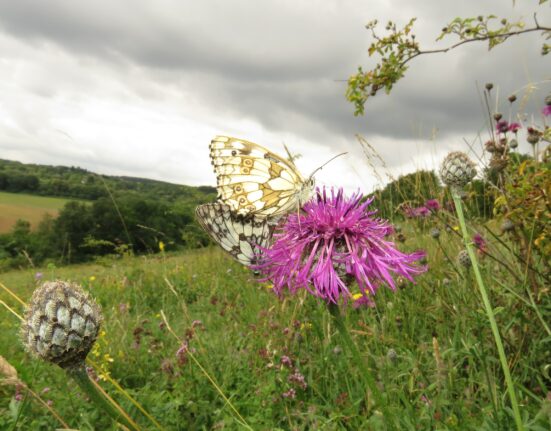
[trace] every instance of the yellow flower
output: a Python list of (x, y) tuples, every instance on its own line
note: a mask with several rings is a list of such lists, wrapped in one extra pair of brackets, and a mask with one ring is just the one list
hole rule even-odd
[(360, 291), (359, 293), (353, 294), (352, 297), (354, 301), (355, 301), (363, 297), (363, 295)]
[(164, 242), (162, 241), (160, 241), (159, 244), (159, 248), (161, 252), (164, 252), (165, 246)]
[(458, 232), (460, 228), (458, 228), (460, 227), (456, 225), (455, 227), (454, 225), (452, 229), (457, 232), (457, 230)]
[(90, 276), (89, 280), (91, 281), (89, 282), (92, 282), (96, 280), (96, 277), (94, 276)]

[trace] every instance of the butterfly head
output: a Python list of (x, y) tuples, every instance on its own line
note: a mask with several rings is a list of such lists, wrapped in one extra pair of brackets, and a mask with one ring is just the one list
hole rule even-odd
[(299, 196), (299, 202), (301, 206), (309, 200), (313, 193), (315, 186), (315, 179), (313, 178), (313, 174), (306, 179), (302, 185)]

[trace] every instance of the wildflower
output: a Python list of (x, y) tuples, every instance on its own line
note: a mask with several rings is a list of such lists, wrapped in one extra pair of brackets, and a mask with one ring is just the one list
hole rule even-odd
[(304, 390), (308, 387), (308, 384), (306, 383), (304, 375), (297, 371), (296, 370), (293, 374), (288, 377), (288, 382), (293, 383), (299, 387)]
[(43, 276), (43, 273), (41, 272), (36, 272), (35, 275), (35, 280), (41, 280)]
[(543, 108), (542, 109), (542, 114), (545, 116), (550, 116), (551, 114), (551, 105), (547, 105)]
[(346, 283), (355, 279), (362, 294), (374, 294), (381, 285), (385, 284), (395, 291), (396, 287), (391, 272), (400, 275), (413, 282), (413, 276), (425, 272), (426, 268), (414, 264), (426, 254), (420, 251), (409, 254), (403, 253), (396, 249), (393, 242), (385, 240), (385, 236), (392, 232), (392, 227), (387, 221), (373, 218), (375, 212), (367, 209), (373, 199), (362, 202), (363, 195), (358, 192), (349, 198), (345, 198), (342, 188), (336, 192), (332, 188), (329, 194), (325, 188), (323, 190), (317, 189), (316, 198), (305, 204), (303, 214), (294, 213), (289, 215), (285, 223), (274, 236), (274, 243), (271, 248), (265, 250), (264, 260), (256, 266), (265, 276), (265, 280), (270, 279), (274, 285), (273, 291), (280, 296), (285, 287), (293, 294), (301, 288), (329, 303), (337, 303), (342, 296), (346, 302), (352, 296)]
[(434, 212), (437, 212), (440, 208), (440, 204), (437, 199), (430, 199), (425, 202), (425, 207)]
[(487, 244), (484, 238), (478, 233), (476, 233), (473, 237), (473, 242), (475, 246), (479, 251), (483, 253), (486, 252), (487, 248)]
[(288, 398), (292, 399), (296, 398), (296, 390), (292, 388), (287, 391), (281, 394), (283, 398)]
[(520, 123), (516, 122), (512, 122), (514, 123), (509, 124), (508, 129), (508, 131), (515, 133), (517, 133), (517, 132), (521, 127)]
[(368, 307), (374, 307), (375, 305), (371, 298), (368, 297), (367, 294), (363, 293), (357, 293), (352, 296), (353, 301), (353, 308)]
[(387, 352), (387, 358), (393, 363), (395, 363), (396, 362), (398, 358), (397, 353), (394, 349), (390, 348)]
[(426, 207), (424, 206), (422, 206), (415, 209), (416, 215), (416, 216), (420, 218), (424, 218), (429, 216), (431, 215), (431, 211)]
[(94, 276), (90, 276), (89, 281), (92, 282), (96, 280), (96, 277)]
[(159, 241), (158, 247), (159, 245), (159, 250), (162, 252), (164, 252), (165, 248), (165, 245), (163, 241)]
[(284, 366), (291, 368), (292, 366), (292, 361), (288, 356), (284, 355), (283, 355), (280, 360), (281, 364)]
[(496, 131), (500, 133), (506, 133), (509, 129), (509, 123), (505, 120), (500, 120), (502, 121), (498, 121), (496, 125)]

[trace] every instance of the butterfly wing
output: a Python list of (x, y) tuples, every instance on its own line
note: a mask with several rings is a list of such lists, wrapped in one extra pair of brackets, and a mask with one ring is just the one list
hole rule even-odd
[(242, 264), (246, 266), (250, 266), (256, 263), (260, 254), (259, 246), (264, 248), (268, 247), (271, 240), (275, 222), (269, 219), (252, 216), (244, 216), (237, 214), (231, 210), (230, 206), (219, 202), (200, 205), (196, 209), (196, 218), (205, 231), (209, 234), (211, 238), (234, 258)]
[[(256, 144), (248, 141), (224, 136), (217, 136), (212, 140), (209, 148), (211, 160), (217, 179), (217, 187), (219, 198), (222, 202), (228, 205), (233, 212), (242, 215), (252, 214), (263, 217), (282, 215), (298, 207), (305, 194), (305, 181), (292, 162), (279, 156)], [(309, 189), (306, 194), (310, 193)]]

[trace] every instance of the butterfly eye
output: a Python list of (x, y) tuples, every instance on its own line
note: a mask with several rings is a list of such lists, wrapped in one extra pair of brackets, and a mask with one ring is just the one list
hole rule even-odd
[(252, 166), (252, 162), (253, 163), (251, 159), (245, 159), (243, 162), (245, 166), (250, 166), (248, 167)]
[(235, 190), (238, 194), (239, 193), (243, 190), (241, 186), (237, 185), (236, 187), (235, 185)]
[(236, 156), (237, 154), (238, 153), (234, 150), (232, 150), (231, 154), (232, 156)]

